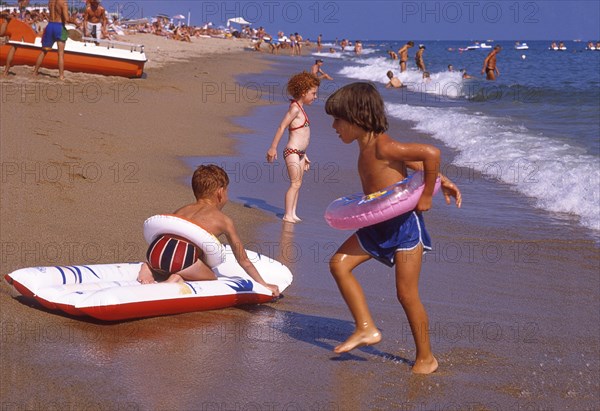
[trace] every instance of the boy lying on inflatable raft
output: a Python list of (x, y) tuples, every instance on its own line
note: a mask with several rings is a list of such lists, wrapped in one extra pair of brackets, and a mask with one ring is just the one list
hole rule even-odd
[[(144, 234), (150, 245), (147, 251), (147, 262), (142, 264), (138, 277), (140, 283), (197, 281), (218, 279), (212, 269), (224, 261), (224, 250), (216, 236), (225, 234), (238, 263), (253, 280), (271, 290), (274, 296), (279, 296), (279, 290), (277, 285), (266, 283), (246, 254), (232, 220), (221, 211), (228, 200), (229, 177), (223, 169), (215, 165), (201, 165), (195, 171), (192, 178), (192, 188), (197, 201), (184, 206), (174, 212), (174, 216), (197, 225), (193, 228), (186, 229), (186, 224), (172, 218), (168, 230), (158, 221), (154, 222), (151, 218), (145, 223)], [(170, 216), (156, 216), (159, 220)]]
[[(288, 268), (267, 256), (243, 248), (232, 221), (220, 211), (227, 200), (228, 176), (219, 166), (199, 166), (194, 175), (193, 184), (197, 201), (176, 211), (174, 215), (155, 215), (144, 221), (144, 235), (149, 245), (147, 262), (37, 267), (22, 268), (6, 275), (5, 279), (24, 297), (33, 298), (47, 309), (60, 311), (75, 316), (88, 316), (107, 321), (116, 321), (217, 309), (244, 304), (256, 304), (272, 302), (291, 284), (293, 277)], [(224, 233), (231, 245), (222, 245), (215, 236)], [(203, 227), (198, 226), (197, 221), (202, 221)]]

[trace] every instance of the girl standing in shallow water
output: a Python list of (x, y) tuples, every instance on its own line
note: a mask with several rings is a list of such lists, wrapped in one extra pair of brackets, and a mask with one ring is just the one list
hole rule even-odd
[(272, 162), (277, 159), (277, 147), (286, 128), (289, 132), (289, 138), (288, 143), (283, 151), (283, 156), (286, 163), (290, 184), (285, 196), (285, 212), (282, 220), (287, 222), (296, 223), (301, 221), (296, 212), (299, 190), (301, 185), (304, 172), (310, 168), (310, 162), (306, 154), (306, 149), (310, 140), (310, 122), (302, 106), (311, 104), (317, 99), (317, 90), (321, 81), (315, 76), (307, 72), (302, 72), (291, 77), (287, 85), (287, 91), (293, 97), (288, 110), (278, 128), (266, 156), (268, 162)]

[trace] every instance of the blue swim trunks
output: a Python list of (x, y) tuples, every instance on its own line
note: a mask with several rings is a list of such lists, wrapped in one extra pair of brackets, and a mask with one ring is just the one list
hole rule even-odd
[(65, 42), (68, 37), (68, 32), (62, 23), (58, 22), (49, 22), (46, 27), (43, 33), (42, 40), (42, 48), (47, 49), (52, 48), (55, 42), (60, 41)]
[(377, 224), (359, 229), (356, 233), (360, 244), (364, 251), (379, 261), (391, 267), (394, 266), (395, 253), (398, 251), (414, 249), (419, 243), (423, 244), (424, 251), (429, 251), (432, 249), (430, 237), (426, 230), (422, 214), (412, 211)]

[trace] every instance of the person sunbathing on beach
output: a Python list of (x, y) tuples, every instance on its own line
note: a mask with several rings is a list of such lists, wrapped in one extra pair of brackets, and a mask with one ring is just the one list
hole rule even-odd
[(395, 266), (396, 289), (397, 297), (404, 310), (411, 328), (416, 348), (416, 359), (412, 369), (414, 373), (426, 374), (434, 372), (439, 364), (432, 353), (428, 333), (428, 316), (420, 299), (418, 287), (423, 251), (431, 249), (431, 240), (425, 228), (423, 213), (431, 208), (433, 192), (437, 176), (441, 178), (442, 189), (447, 203), (454, 197), (456, 206), (460, 207), (462, 202), (460, 191), (449, 179), (439, 173), (440, 151), (431, 145), (401, 142), (393, 139), (385, 133), (388, 127), (383, 100), (374, 85), (368, 83), (352, 83), (339, 89), (328, 98), (325, 105), (326, 113), (333, 117), (333, 127), (343, 143), (348, 144), (356, 141), (359, 147), (358, 172), (364, 194), (377, 192), (407, 177), (407, 169), (423, 170), (425, 187), (415, 210), (398, 216), (384, 222), (360, 229), (343, 243), (329, 261), (330, 270), (344, 299), (350, 310), (355, 322), (355, 331), (348, 339), (334, 348), (335, 353), (349, 352), (355, 348), (380, 342), (382, 336), (369, 311), (363, 291), (352, 272), (357, 266), (373, 258), (391, 267)]
[(288, 110), (276, 131), (275, 135), (266, 155), (267, 162), (272, 162), (277, 159), (277, 146), (287, 128), (289, 132), (289, 140), (283, 152), (283, 157), (286, 163), (288, 175), (290, 180), (290, 186), (285, 195), (285, 209), (283, 220), (287, 222), (296, 223), (301, 221), (296, 212), (299, 192), (302, 182), (304, 172), (309, 170), (310, 162), (306, 153), (306, 149), (310, 140), (310, 122), (302, 106), (311, 104), (317, 99), (317, 91), (321, 81), (314, 75), (304, 71), (291, 77), (287, 85), (287, 91), (293, 97)]
[[(221, 167), (211, 164), (199, 166), (194, 172), (191, 183), (196, 201), (177, 209), (173, 214), (195, 223), (214, 236), (225, 235), (238, 263), (253, 280), (271, 290), (275, 296), (279, 296), (279, 288), (275, 285), (266, 283), (248, 257), (232, 220), (221, 211), (228, 200), (228, 193), (229, 177)], [(175, 235), (164, 234), (157, 237), (147, 249), (147, 262), (143, 263), (137, 278), (140, 283), (147, 284), (159, 281), (172, 282), (215, 280), (217, 275), (202, 261), (203, 253), (197, 246), (186, 239)], [(192, 255), (189, 259), (183, 255)], [(180, 253), (175, 250), (185, 250)], [(169, 267), (168, 271), (162, 268)]]

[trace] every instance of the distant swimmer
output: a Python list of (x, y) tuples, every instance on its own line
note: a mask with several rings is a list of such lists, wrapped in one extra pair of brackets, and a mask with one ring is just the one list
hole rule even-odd
[(311, 69), (311, 73), (315, 76), (320, 80), (324, 79), (329, 80), (333, 80), (333, 78), (326, 73), (321, 69), (321, 67), (324, 63), (322, 59), (317, 59)]
[(346, 47), (350, 46), (349, 45), (349, 43), (347, 39), (343, 39), (340, 43), (341, 51), (344, 52)]
[(416, 54), (415, 57), (415, 62), (417, 66), (420, 71), (425, 72), (426, 70), (423, 55), (424, 52), (426, 47), (423, 44), (419, 45), (419, 49)]
[(399, 88), (406, 87), (398, 78), (394, 76), (393, 72), (391, 70), (386, 73), (386, 74), (389, 80), (385, 87), (388, 88)]
[(460, 71), (462, 75), (462, 78), (465, 79), (472, 79), (473, 77), (467, 73), (466, 69), (461, 69)]
[(398, 58), (398, 57), (397, 53), (392, 50), (390, 50), (389, 49), (388, 54), (392, 60), (397, 60)]
[(500, 45), (496, 45), (493, 49), (487, 56), (484, 61), (482, 70), (481, 71), (482, 74), (486, 73), (486, 80), (495, 80), (496, 76), (500, 74), (496, 63), (496, 58), (497, 54), (501, 51), (502, 47)]
[(400, 66), (401, 72), (405, 72), (406, 70), (406, 64), (408, 60), (408, 50), (414, 46), (414, 42), (412, 41), (408, 41), (403, 47), (398, 50), (398, 54), (400, 57)]
[(362, 52), (363, 48), (362, 43), (360, 40), (356, 40), (355, 43), (354, 51), (356, 55), (360, 55)]

